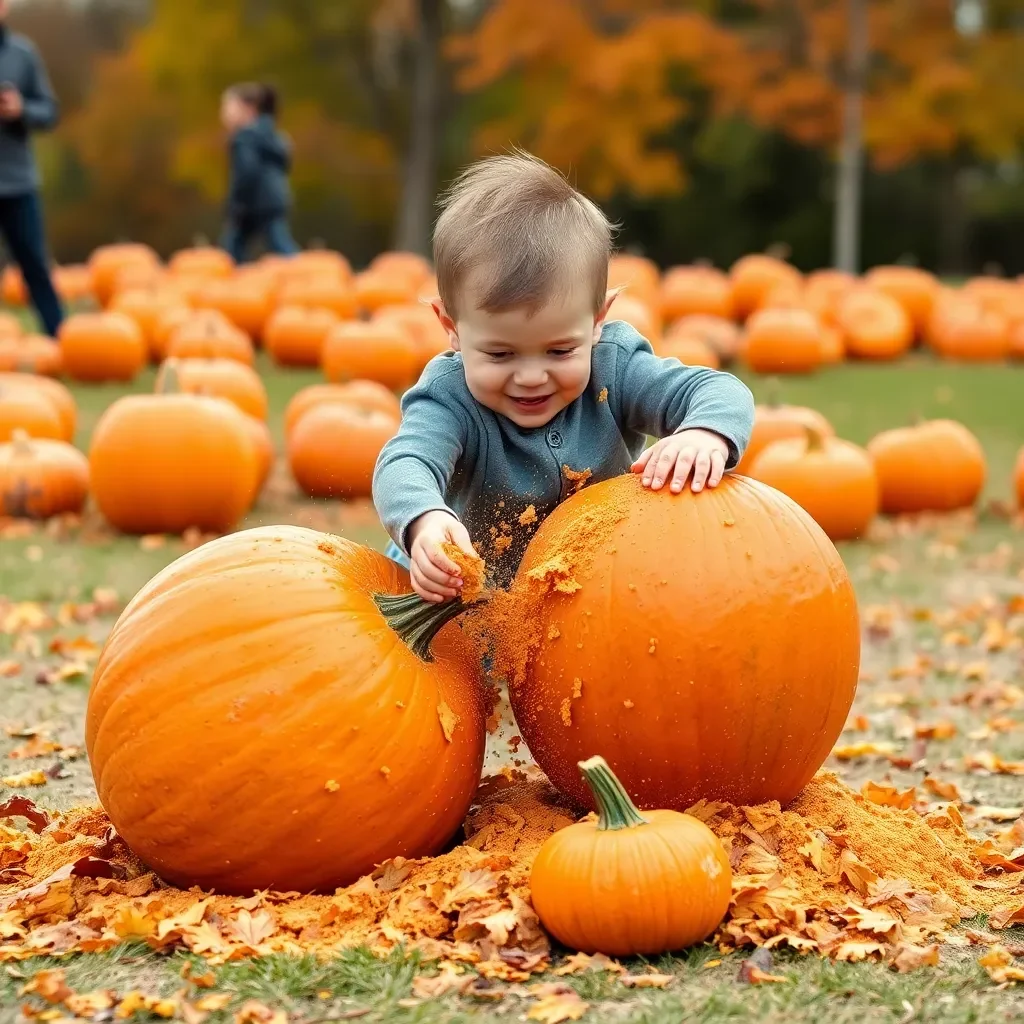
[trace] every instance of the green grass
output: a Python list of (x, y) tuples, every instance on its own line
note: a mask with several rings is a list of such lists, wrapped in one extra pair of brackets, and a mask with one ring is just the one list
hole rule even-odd
[[(565, 978), (591, 1006), (584, 1019), (660, 1024), (749, 1021), (797, 1024), (884, 1022), (998, 1023), (1024, 1019), (1024, 986), (999, 991), (976, 963), (977, 948), (944, 947), (940, 967), (898, 976), (879, 964), (835, 964), (808, 957), (777, 957), (774, 971), (790, 979), (782, 984), (751, 986), (736, 980), (741, 956), (726, 957), (716, 968), (703, 966), (719, 956), (706, 945), (679, 957), (659, 958), (652, 965), (676, 979), (667, 990), (626, 990), (610, 976), (592, 974)], [(751, 380), (756, 397), (810, 405), (827, 414), (840, 435), (862, 443), (879, 430), (905, 424), (917, 417), (949, 416), (961, 420), (979, 435), (990, 462), (988, 497), (1008, 498), (1013, 459), (1024, 438), (1024, 367), (942, 365), (920, 357), (894, 366), (847, 365), (801, 379)], [(424, 966), (400, 954), (377, 960), (364, 950), (350, 950), (327, 962), (276, 957), (219, 966), (214, 990), (232, 994), (230, 1006), (208, 1017), (208, 1024), (229, 1024), (241, 1003), (250, 998), (287, 1011), (294, 1022), (322, 1024), (366, 1011), (359, 1019), (414, 1024), (523, 1020), (532, 1002), (524, 986), (500, 986), (501, 1000), (450, 996), (409, 1006), (413, 977)], [(863, 607), (898, 602), (940, 611), (977, 599), (1024, 593), (1024, 535), (1004, 520), (985, 515), (976, 528), (952, 520), (932, 530), (881, 536), (841, 547)], [(864, 677), (855, 709), (870, 717), (870, 732), (844, 737), (843, 742), (867, 739), (907, 745), (904, 716), (956, 721), (958, 736), (932, 746), (931, 765), (984, 804), (1024, 803), (1020, 778), (958, 773), (956, 759), (978, 745), (965, 737), (992, 713), (951, 703), (965, 682), (940, 664), (949, 657), (978, 658), (977, 651), (942, 649), (942, 628), (923, 621), (865, 644)], [(156, 548), (108, 532), (92, 516), (81, 531), (58, 537), (44, 530), (0, 540), (0, 596), (49, 604), (84, 599), (98, 586), (115, 588), (123, 602), (185, 547), (173, 537)], [(23, 659), (23, 673), (0, 681), (0, 722), (55, 721), (55, 740), (80, 744), (87, 689), (85, 681), (39, 687), (34, 675), (54, 662), (46, 648), (51, 636), (85, 633), (100, 642), (113, 621), (108, 617), (40, 633), (40, 655), (16, 651), (14, 637), (0, 635), (0, 656)], [(153, 954), (146, 946), (129, 945), (108, 954), (72, 957), (61, 963), (74, 990), (133, 989), (171, 995), (185, 987), (179, 972), (188, 957)], [(281, 465), (266, 495), (243, 525), (300, 521), (381, 546), (385, 537), (367, 509), (298, 500)], [(75, 388), (81, 414), (78, 441), (84, 448), (98, 416), (117, 396), (152, 388), (151, 372), (129, 387)], [(260, 357), (270, 399), (272, 431), (280, 444), (283, 412), (289, 398), (318, 374), (275, 371)], [(30, 794), (49, 806), (62, 806), (95, 798), (85, 760), (69, 763), (69, 777)], [(895, 770), (880, 758), (831, 765), (856, 787), (867, 777), (903, 787), (921, 783), (921, 772)], [(0, 968), (0, 1023), (18, 1020), (19, 988), (36, 969), (57, 963), (40, 959)], [(1021, 684), (1020, 652), (1012, 649), (987, 656), (994, 677)], [(1024, 757), (1024, 730), (1018, 728), (980, 743), (1008, 759)], [(921, 680), (892, 678), (893, 670), (921, 651), (935, 653), (937, 664)], [(888, 709), (878, 699), (897, 692), (905, 703)], [(0, 735), (0, 756), (16, 742)], [(984, 624), (965, 625), (975, 637)]]

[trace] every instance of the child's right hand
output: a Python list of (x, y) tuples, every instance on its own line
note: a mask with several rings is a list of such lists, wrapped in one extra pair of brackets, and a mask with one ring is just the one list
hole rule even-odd
[(413, 590), (427, 602), (437, 603), (457, 597), (463, 584), (458, 566), (443, 552), (442, 545), (447, 542), (454, 543), (469, 555), (476, 557), (468, 531), (460, 521), (447, 512), (435, 510), (423, 514), (409, 526), (410, 548), (410, 573)]

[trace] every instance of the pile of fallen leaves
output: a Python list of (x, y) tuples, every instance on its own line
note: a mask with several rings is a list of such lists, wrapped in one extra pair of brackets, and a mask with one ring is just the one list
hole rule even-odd
[[(400, 945), (442, 962), (442, 981), (423, 979), (424, 997), (438, 988), (525, 981), (551, 965), (551, 947), (529, 902), (529, 870), (538, 848), (548, 836), (577, 817), (539, 773), (509, 771), (485, 780), (465, 825), (465, 843), (440, 856), (416, 860), (392, 859), (354, 884), (328, 895), (260, 891), (245, 899), (168, 887), (133, 856), (99, 808), (82, 808), (52, 817), (21, 796), (0, 804), (0, 896), (0, 960), (106, 950), (126, 940), (144, 941), (157, 950), (186, 949), (215, 963), (279, 952), (328, 956), (347, 946), (364, 945), (383, 955)], [(787, 947), (843, 960), (883, 959), (899, 971), (937, 962), (939, 941), (988, 944), (993, 973), (1014, 981), (1013, 944), (999, 947), (988, 933), (950, 934), (961, 921), (985, 911), (994, 931), (1024, 923), (1024, 820), (1018, 820), (995, 840), (975, 841), (953, 805), (925, 815), (852, 792), (830, 773), (821, 773), (785, 811), (776, 803), (744, 808), (703, 801), (690, 809), (721, 838), (734, 868), (733, 903), (715, 939), (723, 952), (746, 947)]]

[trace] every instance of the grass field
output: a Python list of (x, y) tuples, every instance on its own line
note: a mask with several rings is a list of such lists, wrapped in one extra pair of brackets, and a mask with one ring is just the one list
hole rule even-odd
[[(1015, 596), (1024, 597), (1024, 534), (1007, 518), (983, 512), (979, 519), (955, 517), (909, 529), (883, 523), (870, 539), (841, 549), (858, 591), (866, 630), (862, 677), (851, 728), (840, 743), (876, 743), (913, 756), (914, 768), (897, 768), (877, 753), (828, 764), (856, 788), (868, 779), (906, 787), (920, 783), (926, 770), (958, 785), (966, 804), (1012, 807), (1024, 804), (1024, 777), (966, 769), (963, 756), (986, 750), (1006, 760), (1024, 759), (1024, 704), (963, 703), (964, 695), (978, 679), (1024, 686), (1020, 620), (1005, 620), (1012, 640), (994, 646), (983, 639), (989, 617)], [(664, 990), (623, 988), (609, 975), (587, 974), (565, 978), (590, 1005), (585, 1018), (656, 1024), (684, 1021), (834, 1022), (1006, 1022), (1024, 1019), (1024, 985), (999, 990), (977, 963), (978, 946), (946, 945), (939, 966), (900, 976), (877, 964), (848, 964), (779, 955), (773, 968), (787, 983), (755, 986), (737, 980), (741, 956), (720, 958), (711, 946), (654, 962), (675, 980)], [(801, 380), (751, 381), (757, 397), (811, 405), (828, 415), (840, 435), (862, 443), (879, 430), (938, 415), (959, 419), (977, 433), (990, 460), (985, 502), (1009, 499), (1011, 463), (1024, 440), (1024, 367), (946, 365), (918, 358), (896, 366), (850, 365)], [(305, 1024), (351, 1019), (422, 1024), (444, 1021), (527, 1019), (526, 986), (503, 986), (498, 1000), (451, 996), (439, 1000), (410, 1001), (412, 981), (420, 967), (415, 959), (379, 960), (356, 949), (327, 964), (279, 957), (216, 967), (214, 991), (230, 994), (230, 1003), (207, 1017), (209, 1024), (229, 1023), (250, 998)], [(0, 535), (0, 593), (5, 602), (34, 602), (56, 615), (61, 603), (86, 601), (99, 588), (114, 589), (119, 608), (158, 570), (185, 549), (180, 538), (117, 538), (89, 514), (78, 530), (6, 528)], [(48, 649), (52, 638), (83, 635), (101, 644), (117, 612), (113, 607), (83, 623), (0, 633), (0, 659), (17, 667), (0, 680), (0, 726), (48, 723), (47, 733), (60, 743), (81, 745), (88, 671), (52, 682), (60, 658)], [(144, 946), (124, 946), (110, 954), (76, 957), (63, 962), (70, 987), (171, 994), (180, 989), (184, 956), (161, 957)], [(385, 538), (368, 504), (348, 506), (297, 499), (284, 465), (279, 465), (262, 501), (243, 525), (297, 521), (380, 546)], [(65, 763), (66, 775), (26, 792), (43, 805), (59, 807), (96, 800), (87, 763), (80, 759)], [(282, 409), (293, 393), (320, 375), (277, 372), (260, 364), (270, 394), (272, 431), (280, 444)], [(54, 963), (39, 960), (13, 964), (0, 971), (0, 1022), (16, 1021), (20, 1010), (19, 988), (34, 971)], [(81, 417), (79, 443), (84, 447), (102, 410), (127, 388), (77, 388)], [(919, 726), (950, 722), (954, 733), (946, 739), (921, 739)], [(0, 758), (21, 741), (0, 733)], [(1024, 929), (1003, 933), (1003, 941), (1022, 944)], [(129, 390), (149, 390), (153, 376), (148, 373)], [(281, 1016), (260, 1021), (255, 1024), (283, 1024)]]

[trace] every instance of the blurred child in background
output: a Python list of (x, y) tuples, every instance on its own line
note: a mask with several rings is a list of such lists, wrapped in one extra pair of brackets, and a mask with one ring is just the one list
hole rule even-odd
[(299, 248), (292, 236), (288, 221), (291, 198), (288, 176), (291, 164), (290, 143), (276, 127), (278, 100), (276, 89), (261, 83), (239, 83), (228, 88), (222, 97), (221, 120), (230, 135), (230, 176), (226, 210), (226, 222), (221, 244), (239, 264), (244, 262), (249, 245), (256, 236), (262, 236), (271, 252), (288, 255), (297, 252)]

